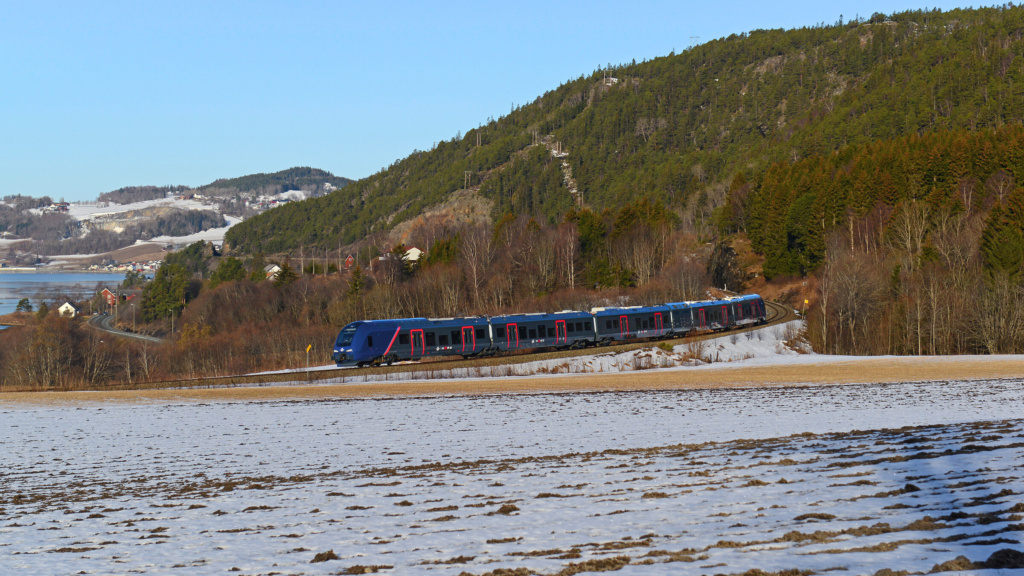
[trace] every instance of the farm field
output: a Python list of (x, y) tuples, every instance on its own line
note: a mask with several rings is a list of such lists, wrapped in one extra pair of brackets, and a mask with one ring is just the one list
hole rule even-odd
[(738, 574), (755, 569), (771, 572), (794, 569), (833, 574), (872, 574), (887, 569), (926, 573), (936, 568), (994, 575), (1019, 564), (1024, 514), (1022, 379), (788, 387), (240, 401), (159, 400), (23, 404), (7, 401), (0, 409), (5, 435), (0, 446), (0, 573), (293, 574), (381, 573), (408, 574), (484, 574), (573, 573), (616, 569), (618, 574)]

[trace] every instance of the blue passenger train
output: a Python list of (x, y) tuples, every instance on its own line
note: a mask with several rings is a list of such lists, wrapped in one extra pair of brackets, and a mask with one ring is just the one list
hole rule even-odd
[(609, 344), (629, 340), (669, 338), (694, 333), (711, 332), (764, 323), (767, 317), (763, 300), (759, 295), (746, 295), (722, 300), (672, 303), (650, 306), (614, 307), (593, 308), (590, 312), (574, 311), (435, 319), (419, 318), (359, 321), (348, 324), (340, 332), (334, 345), (333, 358), (338, 366), (360, 366), (384, 364), (428, 357), (460, 355), (465, 358), (519, 350), (543, 348), (566, 349)]

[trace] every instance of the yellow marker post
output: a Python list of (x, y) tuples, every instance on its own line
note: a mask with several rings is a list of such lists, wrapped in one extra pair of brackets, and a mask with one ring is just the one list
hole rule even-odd
[(312, 347), (312, 344), (308, 344), (306, 352), (307, 352), (307, 381), (308, 379), (308, 375), (310, 367), (309, 354)]

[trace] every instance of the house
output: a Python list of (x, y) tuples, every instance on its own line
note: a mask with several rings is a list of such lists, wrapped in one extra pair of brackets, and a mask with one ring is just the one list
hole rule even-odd
[(116, 304), (117, 296), (107, 288), (104, 288), (100, 293), (104, 300), (108, 306), (113, 306)]
[[(409, 266), (413, 266), (417, 265), (419, 260), (425, 253), (424, 251), (414, 246), (406, 247), (401, 259), (401, 260)], [(394, 253), (386, 253), (370, 260), (370, 270), (373, 271), (380, 266), (382, 262), (391, 260), (394, 256)]]
[(415, 246), (411, 246), (406, 249), (405, 254), (405, 259), (411, 263), (416, 263), (424, 253), (422, 250)]
[(277, 275), (282, 271), (281, 267), (275, 264), (269, 264), (264, 267), (265, 278), (272, 281), (276, 279)]
[(353, 255), (349, 254), (345, 260), (344, 263), (344, 268), (347, 270), (352, 268), (355, 264), (355, 260)]
[(69, 302), (66, 302), (58, 308), (59, 314), (63, 317), (75, 318), (81, 311), (78, 307), (73, 304)]

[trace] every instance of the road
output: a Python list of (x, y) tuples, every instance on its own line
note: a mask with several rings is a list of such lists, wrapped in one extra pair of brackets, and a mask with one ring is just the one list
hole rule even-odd
[(117, 329), (112, 326), (113, 317), (106, 315), (96, 315), (89, 319), (88, 323), (91, 327), (114, 336), (159, 344), (164, 342), (164, 339), (159, 338), (152, 336), (123, 331)]

